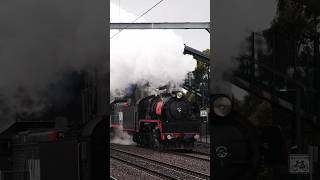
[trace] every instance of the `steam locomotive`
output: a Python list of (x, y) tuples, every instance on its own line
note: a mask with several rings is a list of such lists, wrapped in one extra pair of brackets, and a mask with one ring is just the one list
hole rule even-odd
[(119, 127), (133, 135), (133, 141), (137, 143), (140, 146), (149, 147), (162, 150), (169, 149), (192, 149), (196, 140), (200, 138), (200, 121), (192, 115), (192, 108), (190, 103), (184, 96), (182, 92), (176, 91), (177, 92), (163, 93), (159, 95), (154, 95), (143, 97), (135, 103), (130, 102), (130, 100), (116, 100), (111, 103), (112, 110), (111, 121), (111, 134)]

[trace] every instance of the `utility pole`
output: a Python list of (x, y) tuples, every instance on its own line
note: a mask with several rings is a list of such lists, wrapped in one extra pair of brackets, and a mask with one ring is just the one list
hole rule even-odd
[[(207, 97), (209, 97), (210, 87), (209, 81), (210, 69), (210, 65), (206, 65), (206, 74), (207, 80), (206, 78), (207, 82), (206, 84), (207, 86)], [(208, 115), (206, 118), (207, 122), (206, 127), (207, 135), (208, 133), (209, 119)], [(207, 113), (208, 111), (207, 115), (208, 114), (210, 113), (208, 112), (209, 106), (209, 101), (206, 101)], [(209, 141), (210, 143), (211, 141), (211, 135)], [(211, 134), (210, 131), (209, 134)]]
[(253, 83), (254, 79), (254, 75), (255, 61), (255, 32), (252, 32), (251, 39), (251, 61), (249, 69), (250, 82)]
[(320, 94), (319, 96), (320, 88), (320, 77), (319, 79), (320, 71), (320, 63), (318, 58), (319, 56), (319, 43), (317, 27), (318, 23), (316, 14), (315, 16), (314, 14), (314, 40), (313, 44), (314, 48), (314, 64), (315, 72), (314, 76), (315, 88), (316, 89), (318, 93), (317, 97), (317, 102), (315, 103), (316, 107), (318, 120), (319, 120), (320, 114)]
[[(202, 111), (206, 110), (205, 99), (205, 85), (204, 78), (202, 78), (201, 86), (202, 96), (202, 100), (201, 107)], [(205, 126), (205, 141), (207, 144), (207, 125), (206, 118), (204, 115), (202, 118), (202, 121)]]
[[(296, 136), (297, 152), (298, 154), (302, 154), (303, 152), (303, 143), (302, 130), (301, 113), (300, 115), (301, 103), (301, 89), (298, 87), (296, 87), (296, 94), (295, 109), (296, 119), (295, 117), (296, 132)], [(303, 175), (299, 174), (297, 174), (297, 180), (301, 180), (303, 179)]]
[(296, 137), (297, 149), (298, 153), (302, 153), (303, 151), (303, 143), (302, 130), (301, 113), (300, 115), (301, 103), (301, 90), (302, 89), (298, 88), (296, 90), (296, 100), (295, 105), (296, 123)]

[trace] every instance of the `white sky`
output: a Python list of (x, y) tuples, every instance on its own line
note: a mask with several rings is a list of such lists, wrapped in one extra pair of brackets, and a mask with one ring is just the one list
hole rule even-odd
[[(210, 22), (210, 0), (165, 0), (143, 17), (149, 22)], [(210, 34), (205, 30), (192, 30), (174, 30), (177, 35), (181, 36), (185, 44), (196, 49), (201, 50), (210, 49)], [(140, 16), (144, 12), (150, 8), (160, 0), (111, 0), (111, 2), (119, 6), (130, 13)]]
[[(267, 28), (275, 15), (276, 9), (276, 0), (235, 0), (231, 1), (219, 0), (214, 0), (214, 18), (215, 31), (212, 35), (214, 36), (215, 62), (219, 63), (224, 62), (229, 62), (232, 57), (237, 56), (240, 50), (240, 44), (251, 31), (258, 31)], [(162, 3), (152, 10), (146, 15), (143, 17), (149, 22), (210, 22), (210, 0), (164, 0)], [(202, 50), (210, 48), (210, 34), (205, 30), (175, 30), (176, 34), (182, 37), (185, 44), (199, 50)], [(138, 16), (140, 15), (160, 0), (111, 0), (111, 2), (119, 6), (129, 12)], [(233, 86), (232, 89), (233, 93), (242, 96), (241, 94), (245, 94), (243, 91)]]

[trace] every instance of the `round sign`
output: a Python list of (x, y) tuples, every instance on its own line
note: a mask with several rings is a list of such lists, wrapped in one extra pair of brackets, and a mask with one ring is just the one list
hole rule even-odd
[(228, 155), (228, 151), (227, 147), (223, 146), (218, 146), (215, 150), (216, 155), (220, 158), (224, 158)]

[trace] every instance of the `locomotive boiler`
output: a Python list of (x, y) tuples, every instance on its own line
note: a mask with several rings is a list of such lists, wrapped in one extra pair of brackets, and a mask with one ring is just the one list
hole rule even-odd
[(200, 123), (199, 119), (193, 116), (192, 109), (190, 102), (184, 97), (183, 93), (178, 91), (179, 92), (166, 93), (155, 95), (147, 96), (137, 101), (137, 103), (133, 103), (123, 100), (119, 101), (115, 101), (112, 103), (113, 111), (113, 118), (111, 120), (111, 131), (119, 127), (133, 135), (133, 139), (138, 145), (158, 149), (192, 149), (195, 141), (201, 137), (199, 136), (200, 130)]

